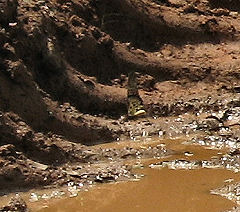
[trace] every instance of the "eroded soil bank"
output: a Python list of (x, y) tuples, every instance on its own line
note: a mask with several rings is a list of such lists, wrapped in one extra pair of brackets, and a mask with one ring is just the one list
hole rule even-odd
[[(197, 135), (191, 142), (197, 144), (204, 144), (220, 148), (229, 148), (227, 160), (220, 158), (214, 162), (236, 170), (239, 163), (239, 91), (240, 43), (239, 39), (240, 25), (239, 4), (228, 0), (215, 1), (211, 0), (178, 1), (172, 0), (102, 0), (78, 0), (64, 1), (58, 0), (49, 2), (33, 0), (0, 0), (0, 7), (0, 168), (0, 186), (2, 194), (18, 190), (47, 186), (65, 185), (70, 182), (82, 183), (95, 182), (107, 182), (133, 178), (132, 167), (120, 162), (125, 159), (161, 157), (173, 152), (161, 146), (148, 149), (139, 147), (111, 148), (97, 148), (95, 144), (120, 141), (130, 137), (133, 141), (146, 136), (174, 137), (181, 135)], [(135, 120), (127, 120), (124, 116), (127, 112), (126, 94), (127, 74), (133, 71), (139, 72), (139, 83), (140, 93), (148, 113), (146, 117)], [(100, 162), (106, 164), (102, 167), (96, 167)]]

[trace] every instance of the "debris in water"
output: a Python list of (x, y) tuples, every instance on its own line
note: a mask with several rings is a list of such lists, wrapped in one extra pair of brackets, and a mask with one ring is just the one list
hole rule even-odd
[(201, 167), (201, 162), (199, 161), (195, 161), (179, 160), (174, 160), (172, 161), (165, 161), (153, 164), (150, 165), (150, 168), (166, 168), (164, 167), (171, 169), (188, 169), (186, 170), (192, 169), (196, 169)]
[(211, 191), (211, 194), (214, 194), (222, 196), (230, 200), (237, 202), (237, 204), (240, 204), (240, 183), (235, 183), (237, 184), (226, 185), (222, 187)]
[(35, 193), (31, 193), (30, 200), (30, 202), (35, 202), (39, 200), (40, 199), (39, 195), (38, 195)]
[(164, 133), (163, 131), (159, 131), (158, 134), (159, 137), (161, 137), (165, 134)]
[(133, 165), (132, 168), (137, 169), (143, 169), (144, 167), (144, 165), (140, 163)]
[(49, 194), (47, 194), (45, 193), (41, 195), (36, 193), (32, 193), (31, 192), (30, 197), (29, 201), (31, 202), (35, 202), (38, 201), (42, 199), (45, 199), (58, 198), (66, 194), (65, 193), (64, 191), (53, 191)]
[(191, 156), (195, 155), (191, 152), (187, 151), (183, 153), (185, 154), (183, 155), (187, 156)]
[(212, 135), (208, 135), (206, 136), (196, 137), (192, 139), (189, 143), (194, 144), (208, 146), (214, 149), (219, 149), (226, 148), (235, 149), (233, 150), (240, 148), (240, 143), (238, 139), (236, 138), (221, 136)]
[(234, 181), (234, 179), (230, 178), (231, 179), (227, 179), (223, 182), (227, 183), (230, 183)]

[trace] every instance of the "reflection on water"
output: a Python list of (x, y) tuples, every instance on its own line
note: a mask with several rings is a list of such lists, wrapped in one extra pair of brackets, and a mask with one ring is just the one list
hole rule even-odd
[[(135, 169), (136, 174), (143, 174), (146, 176), (138, 181), (123, 182), (114, 184), (105, 184), (91, 188), (88, 192), (80, 192), (77, 198), (69, 198), (47, 202), (48, 207), (38, 211), (41, 212), (99, 212), (157, 212), (161, 211), (168, 212), (182, 211), (187, 212), (207, 212), (205, 211), (217, 212), (232, 208), (236, 204), (219, 196), (210, 194), (210, 190), (217, 188), (231, 181), (240, 181), (240, 175), (225, 169), (210, 169), (172, 170), (167, 168), (155, 169), (149, 167), (149, 164), (158, 163), (167, 160), (166, 159), (156, 159), (141, 161), (145, 168), (141, 169)], [(191, 161), (194, 160), (206, 160), (210, 159), (214, 156), (220, 155), (224, 153), (219, 150), (206, 149), (199, 146), (183, 145), (181, 140), (165, 140), (164, 142), (168, 148), (174, 149), (177, 153), (167, 159), (169, 161), (178, 159)], [(151, 145), (156, 145), (164, 141), (154, 141)], [(119, 146), (123, 147), (124, 143), (120, 143)], [(140, 145), (149, 145), (141, 143)], [(125, 145), (129, 145), (128, 141)]]

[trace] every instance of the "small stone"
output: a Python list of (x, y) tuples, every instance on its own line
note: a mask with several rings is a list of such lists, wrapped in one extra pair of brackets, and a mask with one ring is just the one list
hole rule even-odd
[(238, 16), (238, 12), (232, 11), (228, 13), (230, 14), (229, 15), (236, 18)]

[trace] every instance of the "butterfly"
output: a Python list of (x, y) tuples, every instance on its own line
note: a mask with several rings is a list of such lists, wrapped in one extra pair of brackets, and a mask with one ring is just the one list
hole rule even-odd
[(146, 114), (146, 112), (144, 108), (143, 102), (140, 96), (139, 95), (138, 88), (137, 83), (138, 85), (136, 73), (134, 72), (130, 72), (128, 75), (128, 99), (128, 117), (132, 117), (141, 116)]

